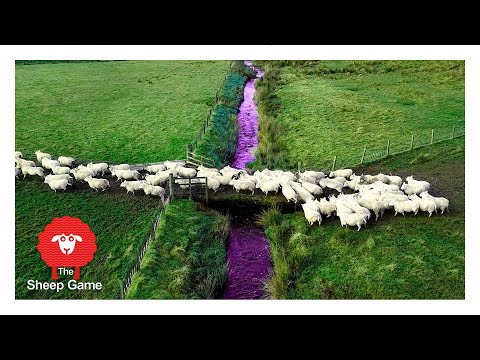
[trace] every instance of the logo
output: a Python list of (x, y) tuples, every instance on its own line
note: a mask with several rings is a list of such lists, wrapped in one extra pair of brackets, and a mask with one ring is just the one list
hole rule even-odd
[(44, 229), (38, 236), (39, 243), (37, 247), (42, 259), (48, 267), (52, 267), (52, 280), (59, 280), (57, 268), (75, 267), (73, 277), (74, 280), (80, 280), (80, 268), (86, 265), (92, 260), (97, 249), (96, 243), (96, 236), (90, 229), (89, 225), (84, 223), (78, 218), (66, 216), (61, 218), (54, 218), (51, 223), (47, 224)]

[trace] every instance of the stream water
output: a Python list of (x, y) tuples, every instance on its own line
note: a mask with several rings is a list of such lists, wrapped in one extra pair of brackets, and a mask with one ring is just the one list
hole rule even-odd
[[(225, 299), (259, 299), (264, 298), (264, 284), (270, 274), (272, 267), (269, 243), (261, 229), (253, 225), (255, 219), (251, 216), (247, 218), (243, 212), (240, 216), (232, 215), (232, 225), (227, 254), (228, 264), (228, 278), (225, 290), (218, 298)], [(262, 70), (256, 69), (256, 78), (247, 81), (244, 91), (244, 99), (240, 107), (238, 117), (239, 128), (238, 143), (234, 160), (230, 166), (239, 169), (245, 169), (246, 164), (255, 160), (253, 153), (258, 144), (258, 114), (256, 105), (254, 101), (255, 83), (263, 74)], [(253, 63), (246, 60), (245, 64), (253, 68)], [(236, 211), (232, 209), (228, 212)]]

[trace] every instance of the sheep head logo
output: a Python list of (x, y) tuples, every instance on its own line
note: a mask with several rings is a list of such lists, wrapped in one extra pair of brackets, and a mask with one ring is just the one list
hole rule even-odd
[(62, 267), (74, 267), (75, 271), (73, 277), (76, 281), (80, 279), (80, 267), (87, 265), (92, 260), (97, 249), (96, 243), (96, 237), (88, 225), (84, 223), (78, 218), (66, 216), (61, 218), (54, 218), (51, 223), (47, 224), (44, 229), (38, 236), (39, 244), (38, 242), (37, 249), (46, 265), (52, 268), (52, 280), (58, 280), (57, 268)]

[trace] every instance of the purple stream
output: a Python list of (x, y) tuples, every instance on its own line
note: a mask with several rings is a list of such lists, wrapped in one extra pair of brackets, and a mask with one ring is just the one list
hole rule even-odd
[[(269, 243), (261, 229), (243, 222), (233, 222), (229, 239), (227, 256), (228, 264), (228, 278), (225, 290), (218, 298), (223, 299), (264, 299), (264, 283), (268, 278), (272, 268)], [(254, 161), (253, 151), (258, 144), (258, 115), (256, 105), (254, 101), (255, 83), (257, 79), (263, 76), (263, 72), (256, 68), (257, 74), (256, 79), (252, 79), (247, 82), (244, 91), (244, 99), (240, 107), (238, 116), (239, 128), (238, 143), (234, 160), (231, 166), (238, 169), (244, 169), (247, 163)], [(246, 65), (253, 67), (252, 62), (245, 61)]]

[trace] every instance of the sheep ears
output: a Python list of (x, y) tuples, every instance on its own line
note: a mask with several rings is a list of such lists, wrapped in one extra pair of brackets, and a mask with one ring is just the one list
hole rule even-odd
[(57, 242), (60, 238), (62, 235), (57, 235), (53, 237), (52, 238), (51, 242)]
[(76, 240), (76, 241), (80, 242), (84, 241), (81, 239), (83, 238), (78, 235), (73, 235)]

